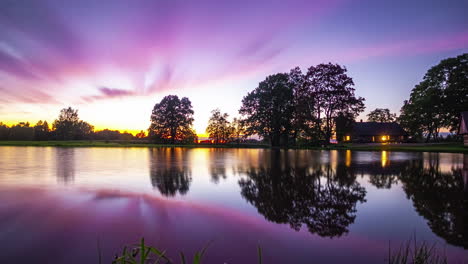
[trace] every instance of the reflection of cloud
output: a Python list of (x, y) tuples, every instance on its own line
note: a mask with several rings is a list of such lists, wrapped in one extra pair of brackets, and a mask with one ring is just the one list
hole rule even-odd
[(119, 190), (112, 190), (102, 189), (94, 192), (94, 199), (98, 201), (110, 200), (114, 199), (118, 200), (119, 199), (125, 199), (132, 198), (134, 197), (129, 197), (130, 195)]

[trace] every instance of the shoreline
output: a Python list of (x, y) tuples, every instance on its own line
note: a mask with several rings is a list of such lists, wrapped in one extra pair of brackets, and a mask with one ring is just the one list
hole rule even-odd
[[(270, 146), (258, 144), (228, 144), (224, 145), (206, 144), (177, 144), (173, 145), (165, 144), (157, 144), (145, 142), (123, 141), (87, 141), (0, 141), (0, 147), (5, 146), (43, 147), (116, 147), (129, 148), (133, 147), (140, 148), (171, 148), (175, 147), (190, 148), (229, 148), (270, 149)], [(400, 144), (354, 144), (332, 145), (322, 147), (318, 146), (299, 146), (287, 148), (288, 149), (332, 150), (372, 151), (388, 151), (411, 152), (429, 152), (452, 153), (464, 153), (468, 154), (468, 148), (461, 143), (430, 143), (426, 144), (420, 143), (402, 143)]]

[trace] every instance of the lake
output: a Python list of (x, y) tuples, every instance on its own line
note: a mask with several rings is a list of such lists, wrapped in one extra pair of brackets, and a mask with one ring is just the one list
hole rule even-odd
[(98, 240), (102, 251), (104, 263), (109, 263), (124, 245), (136, 243), (142, 236), (150, 244), (166, 250), (175, 259), (180, 250), (190, 255), (210, 243), (203, 263), (257, 263), (257, 245), (262, 246), (264, 263), (385, 263), (390, 245), (394, 249), (412, 238), (434, 244), (456, 264), (468, 260), (468, 154), (294, 150), (179, 148), (68, 148), (44, 147), (0, 147), (0, 263), (98, 263)]

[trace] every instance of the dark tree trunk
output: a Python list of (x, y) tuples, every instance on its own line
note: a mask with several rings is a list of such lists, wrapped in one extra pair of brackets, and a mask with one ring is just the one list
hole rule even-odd
[(176, 130), (177, 129), (172, 129), (171, 132), (171, 144), (175, 144)]
[(432, 132), (429, 132), (426, 138), (425, 142), (428, 143), (429, 142), (431, 135), (432, 137)]
[(271, 138), (272, 138), (271, 141), (271, 143), (272, 147), (276, 147), (280, 146), (280, 137), (279, 133), (274, 133)]

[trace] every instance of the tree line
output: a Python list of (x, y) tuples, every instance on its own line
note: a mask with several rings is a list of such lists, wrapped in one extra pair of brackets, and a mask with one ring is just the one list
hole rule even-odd
[[(230, 122), (227, 113), (223, 113), (218, 109), (213, 110), (206, 131), (211, 139), (216, 143), (223, 143), (235, 141), (239, 142), (243, 138), (254, 135), (258, 136), (273, 146), (286, 146), (294, 144), (298, 141), (309, 143), (328, 143), (334, 131), (336, 117), (342, 117), (353, 121), (364, 109), (364, 98), (356, 96), (353, 79), (347, 75), (347, 69), (341, 65), (328, 63), (310, 67), (304, 74), (298, 66), (287, 73), (278, 73), (269, 76), (243, 98), (239, 117)], [(149, 133), (150, 137), (156, 141), (173, 143), (192, 141), (194, 133), (192, 127), (194, 113), (189, 99), (185, 97), (181, 99), (174, 95), (170, 95), (163, 98), (161, 102), (155, 105), (152, 112)]]
[[(309, 67), (304, 74), (298, 66), (285, 73), (278, 73), (268, 76), (243, 98), (238, 117), (229, 121), (229, 115), (216, 108), (212, 112), (207, 125), (206, 132), (213, 143), (240, 143), (250, 136), (255, 136), (272, 146), (309, 145), (328, 144), (333, 135), (350, 129), (357, 116), (365, 110), (364, 98), (356, 96), (353, 79), (347, 74), (347, 69), (341, 65), (329, 63)], [(411, 138), (418, 140), (438, 140), (440, 130), (447, 127), (451, 132), (457, 131), (460, 113), (468, 110), (468, 54), (463, 54), (457, 57), (445, 59), (428, 71), (421, 82), (413, 88), (409, 99), (405, 100), (398, 117), (387, 109), (378, 108), (368, 113), (368, 122), (397, 122), (408, 132)], [(69, 107), (61, 110), (60, 115), (51, 126), (45, 121), (39, 121), (35, 126), (22, 122), (10, 127), (0, 123), (0, 140), (78, 140), (86, 139), (109, 140), (127, 140), (135, 138), (129, 133), (107, 130), (95, 131), (93, 126), (78, 118), (78, 111)], [(155, 105), (150, 116), (150, 125), (148, 129), (148, 136), (142, 131), (134, 137), (139, 138), (148, 138), (154, 142), (166, 144), (195, 143), (198, 139), (193, 127), (194, 113), (191, 101), (186, 97), (179, 98), (175, 95), (168, 95)], [(344, 129), (337, 130), (337, 124)]]
[[(241, 142), (246, 138), (254, 135), (273, 146), (308, 145), (329, 144), (332, 135), (350, 130), (357, 116), (365, 110), (364, 98), (356, 96), (353, 79), (348, 75), (345, 66), (329, 63), (309, 67), (304, 74), (298, 66), (286, 73), (279, 73), (268, 76), (243, 98), (238, 117), (230, 121), (228, 113), (224, 113), (219, 109), (214, 109), (208, 122), (206, 132), (213, 143)], [(397, 122), (405, 129), (413, 140), (438, 140), (440, 128), (449, 128), (453, 133), (458, 127), (460, 112), (468, 110), (468, 53), (454, 58), (450, 58), (442, 61), (427, 72), (422, 82), (413, 89), (409, 100), (405, 100), (399, 116), (383, 108), (376, 108), (367, 115), (369, 122)], [(149, 137), (157, 142), (164, 143), (192, 143), (196, 138), (196, 134), (192, 127), (194, 112), (190, 100), (185, 97), (180, 99), (173, 94), (165, 97), (153, 107), (149, 132)], [(336, 131), (337, 123), (341, 124), (341, 131)]]
[(34, 125), (32, 125), (28, 122), (21, 122), (10, 127), (0, 121), (0, 140), (36, 140), (40, 141), (49, 140), (131, 140), (137, 138), (141, 138), (145, 137), (145, 133), (142, 131), (135, 136), (129, 133), (106, 129), (98, 131), (94, 131), (94, 126), (80, 119), (78, 115), (78, 110), (69, 107), (61, 110), (59, 116), (50, 126), (47, 121), (40, 120)]

